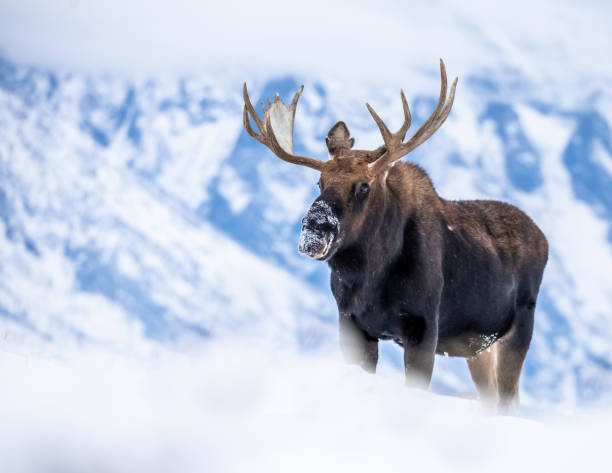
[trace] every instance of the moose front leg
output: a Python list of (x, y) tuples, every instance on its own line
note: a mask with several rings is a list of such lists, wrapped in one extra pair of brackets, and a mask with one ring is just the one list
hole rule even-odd
[(406, 385), (427, 389), (430, 382), (433, 370), (438, 333), (437, 324), (433, 321), (429, 321), (420, 316), (402, 314), (400, 317), (403, 335), (402, 339), (404, 351), (404, 363), (406, 379)]
[(343, 356), (346, 362), (353, 364), (359, 364), (366, 372), (375, 373), (378, 359), (378, 340), (371, 337), (358, 327), (350, 314), (340, 314), (339, 320), (340, 336), (340, 345)]

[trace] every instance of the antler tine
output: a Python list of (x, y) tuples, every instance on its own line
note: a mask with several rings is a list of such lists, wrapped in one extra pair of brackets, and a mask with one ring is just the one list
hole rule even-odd
[(403, 90), (400, 91), (404, 114), (404, 122), (397, 133), (392, 134), (384, 122), (367, 102), (366, 106), (371, 115), (378, 126), (384, 141), (386, 144), (394, 138), (398, 139), (401, 141), (404, 139), (405, 135), (411, 124), (411, 115), (408, 104), (403, 91)]
[(409, 107), (403, 89), (401, 89), (400, 92), (404, 113), (404, 122), (397, 134), (403, 142), (403, 140), (411, 124), (411, 115)]
[(304, 85), (301, 85), (301, 86), (297, 92), (295, 93), (290, 106), (297, 106), (297, 103), (300, 96), (303, 91), (304, 87)]
[[(295, 95), (289, 108), (286, 107), (277, 93), (273, 103), (268, 98), (268, 108), (266, 108), (264, 100), (262, 102), (263, 120), (258, 116), (253, 107), (248, 94), (246, 83), (244, 83), (243, 90), (243, 95), (245, 104), (243, 111), (243, 122), (245, 129), (249, 135), (266, 146), (280, 158), (285, 161), (309, 167), (321, 171), (325, 162), (315, 159), (301, 156), (297, 156), (286, 150), (280, 145), (276, 137), (272, 121), (272, 116), (276, 114), (277, 118), (275, 123), (282, 133), (283, 141), (288, 149), (292, 151), (292, 136), (295, 113), (298, 100), (303, 89), (303, 85)], [(249, 119), (252, 118), (257, 126), (259, 133), (255, 132), (252, 127)], [(290, 116), (290, 120), (287, 120), (287, 112)]]
[(442, 109), (446, 98), (447, 88), (447, 77), (444, 63), (442, 59), (440, 59), (441, 87), (439, 99), (435, 109), (430, 116), (421, 126), (409, 141), (410, 142), (414, 141), (418, 141), (422, 136), (426, 136), (426, 132), (430, 129), (430, 127), (435, 121), (438, 115)]
[(410, 139), (409, 142), (405, 143), (406, 147), (406, 154), (416, 148), (436, 132), (444, 122), (450, 113), (454, 100), (456, 86), (459, 78), (455, 78), (452, 85), (447, 103), (437, 117), (431, 122), (429, 127), (424, 131), (428, 132), (423, 134), (417, 138), (417, 134)]
[[(245, 104), (245, 109), (255, 122), (260, 133), (263, 135), (264, 131), (264, 124), (255, 111), (249, 97), (246, 82), (244, 82), (243, 87), (243, 96)], [(246, 123), (248, 123), (248, 116), (245, 122), (245, 129), (246, 127)], [(249, 128), (253, 131), (249, 124)]]
[(253, 130), (250, 123), (246, 104), (243, 109), (243, 124), (247, 132), (250, 136), (258, 141), (263, 144), (265, 144), (265, 143), (261, 135), (260, 135)]
[(292, 112), (292, 116), (294, 119), (295, 115), (298, 101), (304, 88), (304, 85), (301, 85), (301, 86), (297, 92), (295, 93), (289, 108)]
[(447, 79), (445, 66), (443, 60), (440, 59), (441, 86), (439, 99), (435, 109), (429, 117), (416, 132), (406, 143), (402, 142), (407, 131), (406, 123), (410, 124), (410, 112), (402, 90), (402, 100), (404, 108), (405, 120), (404, 124), (398, 133), (392, 135), (383, 133), (380, 123), (383, 123), (368, 105), (368, 107), (377, 124), (381, 130), (387, 151), (381, 158), (369, 164), (374, 173), (380, 172), (390, 164), (416, 148), (434, 134), (447, 118), (451, 110), (454, 100), (455, 92), (458, 79), (454, 79), (448, 99), (446, 101), (447, 87)]
[(376, 123), (381, 133), (383, 140), (385, 144), (390, 140), (392, 135), (388, 128), (382, 120), (369, 104), (370, 103), (366, 103), (366, 106), (372, 117)]

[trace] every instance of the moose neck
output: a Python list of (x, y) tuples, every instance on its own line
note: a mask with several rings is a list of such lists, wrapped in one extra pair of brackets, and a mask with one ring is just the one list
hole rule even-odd
[[(394, 167), (388, 178), (378, 182), (379, 189), (374, 195), (359, 237), (339, 250), (329, 261), (330, 269), (349, 284), (361, 282), (365, 275), (372, 283), (386, 274), (387, 270), (400, 256), (409, 257), (403, 253), (408, 251), (416, 254), (422, 251), (419, 244), (425, 235), (429, 234), (432, 226), (436, 226), (442, 211), (442, 200), (438, 195), (425, 171), (418, 166), (410, 163), (402, 163)], [(406, 245), (406, 239), (410, 239), (410, 244)]]
[(400, 201), (388, 187), (386, 183), (381, 181), (376, 185), (380, 188), (373, 190), (367, 216), (363, 222), (359, 236), (338, 251), (328, 262), (331, 269), (347, 282), (355, 281), (365, 274), (375, 276), (387, 266), (388, 261), (392, 261), (401, 250), (404, 220)]

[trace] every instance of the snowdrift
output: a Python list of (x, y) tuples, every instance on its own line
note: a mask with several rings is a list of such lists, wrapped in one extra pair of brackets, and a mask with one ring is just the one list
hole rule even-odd
[(589, 471), (599, 471), (607, 462), (608, 425), (612, 418), (611, 412), (577, 416), (565, 411), (564, 421), (537, 420), (490, 416), (476, 401), (438, 395), (404, 387), (401, 375), (386, 366), (374, 377), (340, 362), (335, 353), (302, 354), (242, 340), (224, 340), (209, 345), (205, 352), (186, 354), (157, 350), (139, 358), (98, 351), (76, 351), (59, 359), (34, 358), (4, 353), (0, 356), (3, 385), (0, 396), (0, 462), (3, 471), (14, 473), (43, 471), (116, 473), (131, 472), (262, 472), (281, 471), (302, 472), (373, 471), (413, 471), (418, 468), (439, 472)]

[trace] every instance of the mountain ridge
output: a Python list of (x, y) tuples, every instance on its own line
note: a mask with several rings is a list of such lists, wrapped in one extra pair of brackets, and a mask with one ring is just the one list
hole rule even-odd
[[(159, 342), (179, 346), (203, 343), (209, 338), (248, 333), (307, 350), (334, 345), (337, 335), (335, 307), (328, 289), (328, 267), (299, 257), (296, 250), (300, 216), (317, 195), (314, 172), (281, 162), (242, 131), (240, 90), (228, 90), (222, 78), (127, 81), (105, 77), (56, 73), (13, 64), (0, 57), (0, 218), (1, 226), (0, 333), (7, 350), (91, 343), (146, 351)], [(612, 369), (611, 331), (612, 281), (605, 281), (606, 262), (612, 263), (612, 202), (606, 189), (612, 188), (612, 149), (607, 118), (597, 109), (611, 94), (605, 88), (590, 109), (563, 109), (532, 94), (511, 101), (493, 77), (462, 80), (453, 112), (441, 131), (409, 157), (427, 169), (443, 198), (485, 198), (506, 200), (525, 210), (546, 231), (552, 250), (536, 313), (536, 329), (521, 385), (528, 403), (579, 403), (597, 399), (608, 391)], [(295, 135), (297, 153), (323, 155), (326, 130), (337, 119), (347, 120), (360, 148), (378, 142), (377, 131), (365, 109), (336, 85), (319, 78), (309, 82), (298, 107)], [(436, 89), (421, 93), (436, 78), (416, 72), (417, 89), (409, 99), (417, 127), (431, 111)], [(469, 386), (468, 372), (455, 361), (440, 359), (437, 383), (442, 390), (461, 391)], [(367, 98), (393, 126), (402, 112), (397, 91), (369, 88)], [(290, 98), (299, 84), (292, 77), (270, 78), (252, 96)], [(398, 352), (384, 347), (383, 354), (396, 365)], [(602, 277), (593, 274), (593, 267), (601, 267)]]

